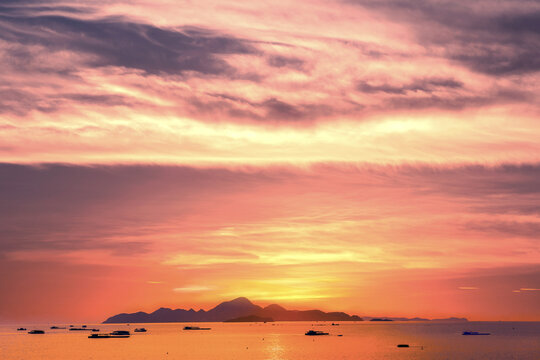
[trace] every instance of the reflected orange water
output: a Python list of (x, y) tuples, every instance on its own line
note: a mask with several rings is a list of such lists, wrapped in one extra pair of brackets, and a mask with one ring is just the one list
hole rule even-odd
[[(148, 329), (148, 333), (133, 333), (129, 339), (87, 339), (89, 332), (71, 332), (67, 330), (49, 330), (47, 326), (27, 326), (28, 330), (39, 328), (46, 330), (46, 335), (29, 335), (24, 332), (17, 332), (13, 326), (0, 328), (0, 358), (5, 359), (205, 359), (403, 359), (491, 359), (500, 358), (537, 359), (540, 352), (540, 322), (527, 323), (485, 322), (462, 324), (399, 323), (342, 323), (338, 326), (332, 326), (328, 323), (280, 322), (263, 324), (235, 324), (213, 323), (204, 325), (212, 327), (211, 331), (182, 331), (184, 324), (143, 324)], [(104, 332), (120, 329), (134, 330), (137, 325), (88, 325), (98, 327)], [(469, 337), (460, 335), (464, 329), (490, 331), (493, 335), (482, 337)], [(331, 336), (309, 337), (304, 335), (305, 331), (311, 329), (328, 331)], [(410, 348), (396, 348), (399, 343), (411, 344)]]

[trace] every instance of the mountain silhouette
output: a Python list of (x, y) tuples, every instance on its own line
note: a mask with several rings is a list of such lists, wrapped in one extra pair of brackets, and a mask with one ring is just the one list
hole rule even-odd
[(342, 312), (332, 312), (328, 313), (318, 310), (309, 310), (305, 311), (293, 310), (288, 310), (279, 305), (275, 304), (270, 305), (264, 308), (254, 304), (245, 297), (240, 297), (233, 300), (224, 302), (207, 311), (203, 310), (196, 311), (192, 309), (188, 310), (178, 309), (161, 308), (151, 313), (139, 312), (129, 314), (125, 313), (112, 316), (102, 323), (142, 323), (165, 322), (220, 322), (245, 317), (253, 316), (257, 317), (270, 318), (276, 321), (362, 321), (362, 318), (352, 314), (352, 316)]
[(255, 315), (248, 315), (250, 316), (245, 316), (227, 320), (223, 321), (225, 322), (271, 322), (275, 321), (271, 318), (262, 317)]

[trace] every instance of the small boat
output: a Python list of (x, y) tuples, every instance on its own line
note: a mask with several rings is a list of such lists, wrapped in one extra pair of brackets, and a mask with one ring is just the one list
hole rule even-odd
[(94, 334), (89, 335), (88, 338), (95, 339), (114, 338), (127, 338), (131, 337), (129, 331), (118, 330), (110, 333)]
[(22, 328), (17, 328), (17, 331), (25, 331), (28, 329), (24, 328), (20, 327)]
[(489, 333), (485, 333), (474, 331), (465, 331), (461, 334), (464, 335), (492, 335)]
[(66, 327), (51, 326), (50, 329), (66, 329)]
[(133, 331), (136, 332), (147, 332), (147, 329), (143, 328), (137, 328)]
[(397, 347), (400, 348), (408, 348), (410, 347), (409, 344), (398, 344)]
[(196, 326), (186, 326), (182, 329), (185, 330), (211, 330), (211, 328), (203, 328)]
[(332, 326), (338, 326), (341, 324), (337, 323), (331, 323)]
[(32, 330), (27, 333), (29, 334), (44, 334), (46, 333), (42, 330)]
[(125, 338), (130, 337), (130, 333), (129, 331), (121, 330), (116, 330), (118, 331), (114, 331), (109, 334), (111, 338), (112, 337)]
[(329, 333), (321, 331), (309, 330), (309, 331), (305, 333), (305, 335), (310, 336), (316, 336), (325, 335), (329, 335)]
[(82, 325), (82, 328), (86, 328), (87, 326), (86, 325)]

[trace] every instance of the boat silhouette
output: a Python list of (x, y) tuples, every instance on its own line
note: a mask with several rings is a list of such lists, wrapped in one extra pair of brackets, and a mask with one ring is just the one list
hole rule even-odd
[(196, 326), (186, 326), (182, 329), (185, 330), (211, 330), (211, 328), (203, 328)]
[(305, 335), (310, 336), (314, 336), (329, 335), (329, 333), (321, 331), (310, 330), (306, 332)]
[(111, 336), (120, 336), (118, 337), (126, 336), (130, 336), (130, 332), (129, 331), (121, 330), (117, 330), (110, 333)]
[(147, 332), (147, 329), (145, 328), (137, 328), (133, 331), (136, 332)]
[(46, 333), (42, 330), (32, 330), (27, 333), (29, 334), (44, 334)]
[(129, 338), (130, 336), (130, 331), (118, 330), (110, 333), (96, 334), (92, 334), (87, 337), (93, 339), (113, 338)]
[(485, 333), (474, 331), (465, 331), (461, 334), (464, 335), (492, 335), (489, 333)]

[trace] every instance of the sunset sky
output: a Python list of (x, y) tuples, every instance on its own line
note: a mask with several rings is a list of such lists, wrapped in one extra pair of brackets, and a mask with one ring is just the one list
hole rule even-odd
[(467, 317), (474, 320), (540, 320), (540, 3), (535, 0), (289, 0), (259, 1), (87, 0), (2, 0), (0, 8), (0, 322), (37, 321), (100, 321), (119, 312), (153, 311), (160, 307), (205, 309), (242, 295), (261, 305), (277, 303), (292, 309), (318, 309), (370, 316)]

